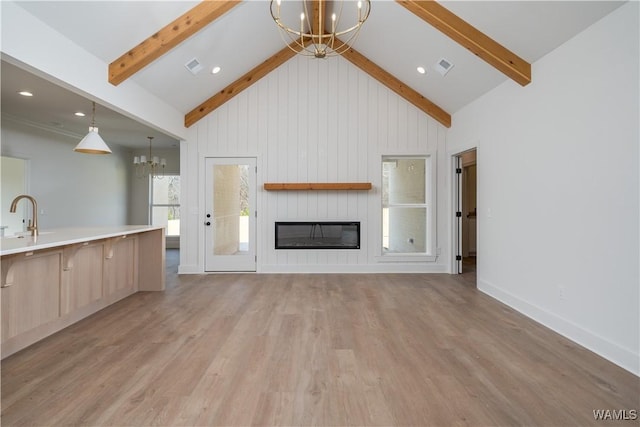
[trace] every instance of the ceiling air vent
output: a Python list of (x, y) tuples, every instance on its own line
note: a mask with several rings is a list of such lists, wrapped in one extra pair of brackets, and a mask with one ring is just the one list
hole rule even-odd
[(434, 66), (433, 68), (437, 71), (443, 76), (445, 76), (454, 66), (455, 65), (448, 60), (444, 58), (441, 58)]
[(195, 75), (200, 72), (203, 68), (203, 67), (197, 58), (193, 58), (193, 59), (186, 63), (185, 66), (193, 75)]

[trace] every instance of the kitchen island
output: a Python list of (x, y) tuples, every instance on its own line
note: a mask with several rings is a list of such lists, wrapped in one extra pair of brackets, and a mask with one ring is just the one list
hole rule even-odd
[(150, 226), (113, 226), (106, 227), (66, 228), (40, 232), (38, 236), (5, 237), (0, 240), (1, 283), (0, 288), (2, 359), (138, 291), (162, 291), (165, 287), (165, 240), (163, 227)]

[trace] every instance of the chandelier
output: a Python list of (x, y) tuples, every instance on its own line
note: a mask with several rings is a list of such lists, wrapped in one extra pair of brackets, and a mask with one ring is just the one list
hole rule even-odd
[(138, 178), (142, 178), (147, 175), (151, 175), (152, 178), (157, 178), (162, 179), (164, 176), (164, 169), (166, 166), (166, 159), (153, 156), (151, 146), (153, 137), (149, 135), (149, 154), (148, 159), (146, 155), (134, 156), (133, 163), (135, 165), (136, 175)]
[[(320, 0), (304, 0), (300, 2), (285, 1), (286, 6), (279, 0), (271, 0), (270, 10), (273, 19), (280, 29), (283, 38), (289, 47), (297, 53), (318, 58), (341, 55), (353, 45), (362, 25), (368, 18), (370, 11), (370, 0), (336, 0), (332, 1)], [(284, 22), (280, 13), (293, 8), (292, 3), (301, 3), (298, 25), (292, 25)], [(344, 40), (339, 38), (345, 36)]]

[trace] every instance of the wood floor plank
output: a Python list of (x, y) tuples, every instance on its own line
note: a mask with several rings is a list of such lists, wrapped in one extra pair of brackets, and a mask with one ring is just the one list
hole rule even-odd
[[(168, 251), (166, 292), (137, 293), (6, 359), (1, 362), (2, 425), (143, 426), (292, 426), (555, 425), (570, 426), (603, 425), (593, 417), (593, 409), (639, 410), (640, 379), (474, 289), (473, 275), (405, 274), (316, 274), (282, 275), (237, 274), (177, 276), (175, 252)], [(607, 425), (631, 425), (627, 422), (607, 421)]]

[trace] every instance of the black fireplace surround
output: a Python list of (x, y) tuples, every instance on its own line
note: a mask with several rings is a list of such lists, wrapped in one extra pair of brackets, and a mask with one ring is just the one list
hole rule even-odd
[(360, 249), (360, 222), (275, 222), (275, 249)]

